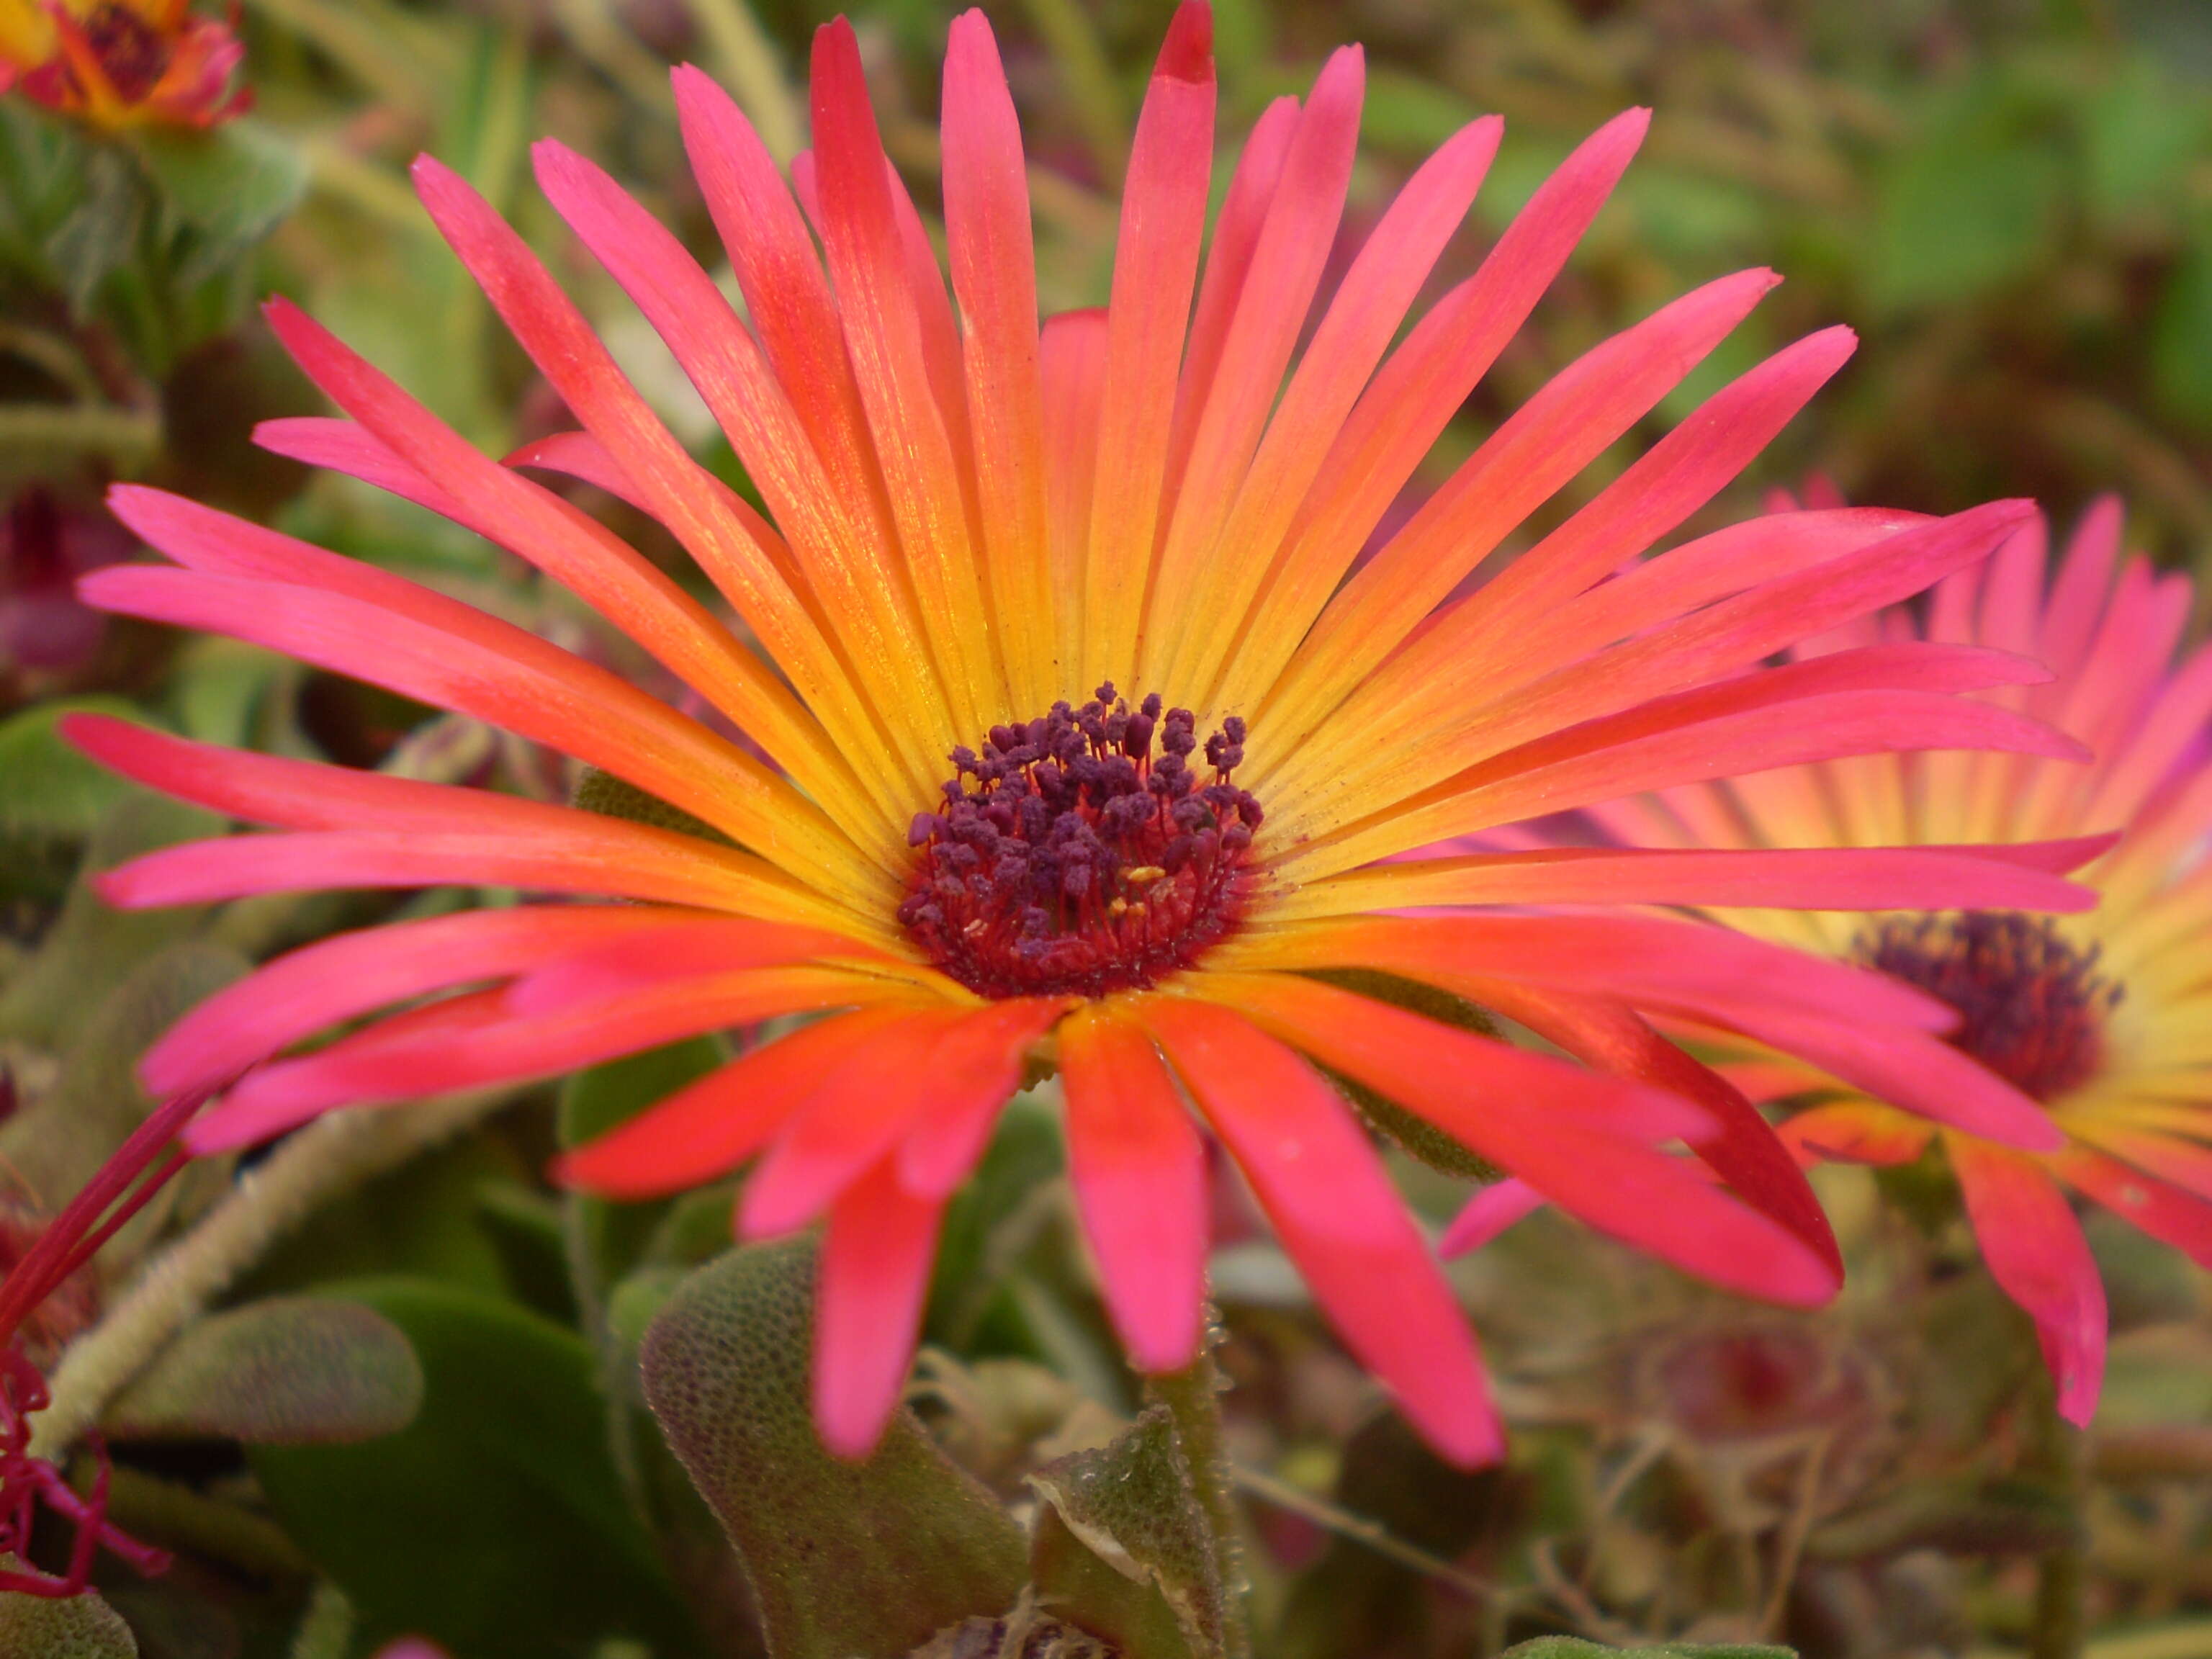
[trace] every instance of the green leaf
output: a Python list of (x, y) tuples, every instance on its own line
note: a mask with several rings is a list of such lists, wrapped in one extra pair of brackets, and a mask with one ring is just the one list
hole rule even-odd
[(2168, 275), (2153, 321), (2152, 381), (2159, 398), (2172, 413), (2203, 428), (2212, 428), (2212, 222), (2198, 227), (2187, 249)]
[(82, 181), (71, 210), (46, 239), (43, 252), (75, 314), (86, 315), (102, 282), (131, 258), (137, 244), (145, 210), (144, 183), (125, 155), (109, 147), (94, 147), (84, 157)]
[(1899, 309), (1958, 303), (2024, 276), (2040, 261), (2051, 246), (2065, 181), (2063, 165), (2053, 145), (2032, 123), (2030, 112), (2014, 107), (2008, 88), (1989, 79), (1946, 94), (1911, 143), (1901, 149), (1881, 185), (1874, 263), (1876, 297)]
[[(62, 1048), (85, 1026), (109, 994), (162, 947), (193, 931), (207, 911), (204, 905), (127, 911), (111, 907), (79, 880), (29, 961), (0, 985), (0, 1037), (12, 1036), (48, 1048)], [(221, 831), (222, 821), (208, 812), (135, 788), (106, 813), (87, 845), (82, 867), (88, 872), (105, 871), (137, 854)]]
[(1592, 1659), (1600, 1656), (1633, 1656), (1642, 1659), (1795, 1659), (1795, 1649), (1760, 1644), (1669, 1644), (1619, 1650), (1574, 1637), (1552, 1636), (1519, 1644), (1505, 1650), (1503, 1659)]
[(0, 100), (0, 245), (17, 261), (35, 266), (41, 260), (44, 242), (83, 195), (86, 163), (94, 146), (82, 133), (62, 118), (18, 98)]
[(91, 711), (130, 716), (137, 711), (118, 698), (62, 700), (32, 707), (0, 723), (0, 899), (15, 896), (50, 903), (64, 896), (81, 850), (105, 811), (132, 791), (132, 786), (63, 741), (54, 728), (66, 714)]
[(102, 1427), (114, 1439), (228, 1438), (262, 1445), (342, 1444), (396, 1433), (413, 1420), (422, 1401), (423, 1372), (404, 1334), (390, 1320), (359, 1304), (302, 1297), (271, 1298), (220, 1313), (188, 1328), (111, 1406)]
[(696, 837), (726, 847), (736, 847), (738, 843), (711, 824), (615, 775), (593, 767), (585, 768), (572, 793), (571, 804), (581, 810)]
[(253, 1468), (285, 1528), (360, 1608), (368, 1644), (406, 1630), (474, 1659), (531, 1659), (587, 1651), (595, 1638), (622, 1635), (647, 1642), (665, 1659), (697, 1651), (696, 1638), (620, 1487), (610, 1455), (586, 1345), (573, 1334), (499, 1299), (427, 1281), (388, 1279), (331, 1289), (380, 1313), (402, 1331), (420, 1360), (425, 1383), (421, 1412), (404, 1431), (362, 1445), (249, 1449)]
[(861, 1463), (838, 1460), (823, 1449), (810, 1414), (808, 1380), (815, 1246), (804, 1238), (739, 1249), (698, 1271), (673, 1295), (647, 1332), (641, 1359), (647, 1398), (672, 1448), (738, 1550), (774, 1659), (896, 1659), (967, 1616), (993, 1617), (1012, 1606), (1024, 1579), (1022, 1531), (987, 1492), (941, 1455), (908, 1413), (897, 1415), (874, 1455)]
[(251, 964), (236, 952), (193, 939), (161, 949), (106, 996), (100, 979), (89, 975), (79, 993), (90, 1008), (82, 1029), (62, 1051), (58, 1080), (28, 1108), (0, 1125), (0, 1162), (33, 1193), (68, 1194), (81, 1188), (144, 1117), (151, 1104), (135, 1076), (137, 1060), (147, 1047), (190, 1007), (246, 975)]
[(1039, 1468), (1029, 1480), (1046, 1504), (1032, 1547), (1032, 1571), (1041, 1606), (1099, 1634), (1130, 1659), (1212, 1659), (1222, 1652), (1228, 1615), (1214, 1542), (1169, 1409), (1156, 1404), (1106, 1447), (1070, 1455)]
[[(595, 1139), (720, 1066), (727, 1054), (715, 1037), (702, 1036), (635, 1054), (573, 1074), (562, 1086), (556, 1121), (559, 1144), (568, 1149)], [(669, 1206), (663, 1203), (617, 1203), (575, 1192), (563, 1200), (571, 1270), (577, 1299), (590, 1324), (600, 1318), (607, 1286), (638, 1266)], [(726, 1218), (720, 1224), (726, 1238)]]
[[(1456, 1178), (1495, 1182), (1503, 1173), (1426, 1120), (1358, 1080), (1324, 1066), (1322, 1070), (1372, 1128), (1424, 1164)], [(1494, 1019), (1475, 1004), (1431, 986), (1370, 969), (1313, 970), (1305, 975), (1460, 1030), (1493, 1038), (1499, 1033)]]
[(2127, 61), (2084, 109), (2083, 140), (2087, 171), (2084, 198), (2094, 211), (2108, 216), (2134, 206), (2161, 202), (2183, 187), (2189, 171), (2203, 153), (2212, 126), (2205, 103), (2194, 95), (2194, 89), (2156, 60), (2145, 57)]
[(488, 1229), (483, 1200), (487, 1191), (526, 1179), (527, 1170), (512, 1147), (494, 1137), (477, 1135), (459, 1139), (323, 1206), (251, 1275), (241, 1291), (250, 1296), (303, 1291), (318, 1293), (331, 1282), (394, 1274), (428, 1279), (495, 1297), (504, 1297), (509, 1282), (507, 1267)]
[(234, 264), (273, 231), (304, 194), (308, 175), (303, 151), (286, 134), (251, 118), (233, 120), (204, 133), (152, 130), (138, 137), (138, 153), (158, 195), (164, 228), (179, 245), (174, 279), (181, 288), (198, 283)]
[(47, 702), (0, 721), (0, 776), (7, 779), (7, 788), (0, 793), (0, 837), (40, 836), (81, 842), (90, 836), (106, 810), (131, 792), (134, 787), (63, 739), (55, 729), (62, 717), (86, 712), (143, 718), (132, 705), (117, 697), (88, 697)]
[[(138, 1647), (124, 1620), (94, 1592), (90, 1590), (71, 1598), (53, 1599), (16, 1593), (0, 1593), (0, 1652), (11, 1659), (137, 1659)], [(20, 1569), (21, 1564), (13, 1556), (0, 1556), (0, 1565)]]
[(1058, 1179), (1066, 1168), (1064, 1146), (1056, 1114), (1034, 1097), (1023, 1095), (1008, 1104), (975, 1174), (950, 1204), (941, 1231), (925, 1328), (928, 1339), (958, 1352), (969, 1352), (988, 1305), (1002, 1292), (1009, 1270), (1052, 1218), (1052, 1210), (1034, 1201), (1038, 1191)]

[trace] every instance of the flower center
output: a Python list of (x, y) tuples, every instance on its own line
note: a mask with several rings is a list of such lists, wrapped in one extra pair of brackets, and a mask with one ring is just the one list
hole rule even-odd
[(1150, 695), (1133, 708), (1107, 683), (1079, 709), (1063, 702), (1026, 724), (994, 727), (980, 751), (955, 748), (941, 809), (915, 815), (908, 838), (920, 854), (897, 918), (945, 973), (986, 997), (1071, 993), (1093, 996), (1145, 987), (1190, 963), (1232, 929), (1246, 897), (1253, 833), (1263, 817), (1257, 799), (1231, 780), (1243, 755), (1244, 722), (1232, 716), (1204, 744), (1204, 766), (1194, 766), (1195, 716)]
[(1953, 916), (1927, 916), (1887, 921), (1860, 941), (1857, 954), (1866, 963), (1917, 987), (1957, 1008), (1962, 1023), (1948, 1040), (2033, 1097), (2046, 1103), (2088, 1080), (2102, 1058), (2106, 1018), (2122, 998), (2123, 988), (2096, 973), (2099, 946), (2082, 951), (2062, 939), (2049, 921), (2014, 913), (1969, 912)]
[(85, 21), (85, 33), (103, 71), (118, 95), (126, 102), (140, 102), (152, 91), (167, 69), (171, 55), (170, 44), (162, 33), (125, 5), (112, 3), (99, 6)]

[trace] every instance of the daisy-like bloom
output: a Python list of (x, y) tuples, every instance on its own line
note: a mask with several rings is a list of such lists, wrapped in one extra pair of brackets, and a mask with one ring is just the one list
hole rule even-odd
[[(1991, 1276), (2034, 1322), (2065, 1418), (2084, 1425), (2094, 1413), (2105, 1360), (2106, 1299), (2071, 1199), (2095, 1201), (2206, 1266), (2212, 1266), (2212, 647), (2175, 659), (2194, 597), (2191, 580), (2121, 556), (2121, 512), (2110, 499), (2091, 508), (2051, 576), (2041, 520), (2021, 528), (1991, 560), (1944, 578), (1923, 611), (1893, 607), (1805, 648), (1800, 659), (1814, 667), (1835, 653), (1940, 647), (2012, 652), (2047, 664), (2050, 680), (1986, 692), (1984, 698), (2072, 732), (2096, 753), (2089, 768), (2017, 753), (1861, 757), (1668, 790), (1595, 809), (1605, 828), (1629, 846), (1686, 849), (1859, 847), (1905, 841), (2012, 842), (2102, 836), (2108, 849), (2081, 876), (2100, 896), (2094, 911), (2055, 918), (1954, 897), (1940, 909), (1866, 917), (1736, 907), (1711, 913), (1740, 929), (1885, 972), (1954, 1006), (1954, 1061), (2045, 1111), (2063, 1142), (2041, 1152), (1993, 1144), (1932, 1110), (1957, 1072), (1924, 1073), (1925, 1054), (1889, 1054), (1877, 1032), (1823, 1056), (1784, 1019), (1735, 1026), (1785, 1052), (1748, 1062), (1738, 1075), (1772, 1097), (1846, 1089), (1788, 1121), (1784, 1134), (1807, 1156), (1881, 1164), (1910, 1162), (1939, 1142)], [(1486, 1236), (1529, 1197), (1525, 1188), (1492, 1189), (1471, 1210), (1459, 1243)]]
[[(1848, 356), (1846, 331), (1816, 333), (1742, 376), (1472, 599), (1443, 603), (1528, 515), (1654, 408), (1775, 281), (1762, 270), (1713, 282), (1589, 353), (1504, 425), (1348, 579), (1368, 535), (1568, 256), (1637, 147), (1645, 116), (1621, 116), (1569, 157), (1471, 275), (1392, 343), (1493, 156), (1500, 124), (1474, 122), (1410, 177), (1354, 258), (1292, 365), (1344, 207), (1363, 95), (1357, 48), (1260, 118), (1206, 237), (1214, 99), (1209, 13), (1188, 4), (1171, 24), (1137, 126), (1109, 307), (1037, 321), (1022, 142), (992, 33), (979, 12), (954, 23), (943, 92), (943, 185), (951, 290), (878, 136), (851, 28), (828, 25), (814, 42), (811, 151), (787, 184), (737, 107), (696, 70), (674, 77), (684, 138), (745, 301), (742, 318), (680, 244), (589, 162), (550, 143), (535, 152), (540, 186), (684, 364), (768, 504), (763, 518), (683, 453), (523, 241), (453, 172), (426, 158), (415, 173), (426, 207), (582, 428), (493, 461), (289, 305), (273, 327), (349, 420), (276, 422), (272, 447), (385, 485), (505, 545), (598, 608), (749, 738), (772, 764), (592, 665), (401, 577), (148, 489), (118, 490), (118, 514), (176, 566), (100, 572), (84, 591), (109, 610), (234, 635), (542, 741), (674, 808), (659, 823), (194, 744), (114, 721), (76, 720), (75, 739), (123, 773), (282, 832), (162, 850), (98, 878), (115, 903), (162, 905), (283, 890), (476, 883), (629, 902), (538, 904), (400, 923), (310, 945), (202, 1005), (147, 1056), (159, 1090), (252, 1072), (190, 1133), (203, 1152), (256, 1141), (329, 1109), (561, 1072), (696, 1032), (813, 1014), (563, 1162), (570, 1182), (639, 1198), (751, 1170), (737, 1223), (751, 1237), (826, 1221), (812, 1386), (826, 1442), (864, 1451), (900, 1394), (942, 1210), (1036, 1060), (1064, 1079), (1073, 1183), (1112, 1316), (1139, 1368), (1185, 1364), (1201, 1330), (1207, 1202), (1197, 1113), (1237, 1163), (1338, 1331), (1447, 1455), (1492, 1457), (1500, 1435), (1466, 1322), (1333, 1073), (1620, 1236), (1720, 1285), (1796, 1304), (1831, 1295), (1841, 1269), (1804, 1177), (1747, 1102), (1656, 1037), (1638, 1011), (1793, 1024), (1814, 1053), (1864, 1032), (1936, 1056), (1948, 1010), (1896, 982), (1680, 919), (1519, 914), (1535, 903), (1743, 900), (2065, 907), (2069, 850), (1694, 854), (1664, 865), (1376, 866), (1437, 839), (1651, 786), (1897, 747), (2071, 754), (2075, 745), (2014, 711), (1954, 694), (2022, 678), (2012, 658), (1931, 644), (1770, 672), (1764, 659), (1984, 556), (2027, 510), (2002, 503), (1938, 522), (1864, 511), (1767, 517), (1635, 562), (1721, 489)], [(665, 523), (742, 621), (747, 638), (524, 470), (587, 477)], [(1631, 1076), (1525, 1050), (1452, 1023), (1438, 989), (1499, 1008)], [(1997, 1139), (2044, 1145), (2043, 1115), (1996, 1088), (1959, 1091), (1954, 1120)], [(413, 1004), (313, 1050), (264, 1062), (338, 1022)], [(1728, 1179), (1724, 1189), (1662, 1147), (1680, 1136)]]
[(245, 49), (228, 24), (190, 12), (188, 0), (0, 0), (0, 94), (13, 89), (40, 103), (110, 131), (147, 125), (208, 129), (243, 112), (250, 103), (249, 90), (235, 83)]

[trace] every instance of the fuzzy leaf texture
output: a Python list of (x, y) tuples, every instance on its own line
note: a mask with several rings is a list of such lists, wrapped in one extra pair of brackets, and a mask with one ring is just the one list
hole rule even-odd
[[(88, 1591), (75, 1597), (54, 1599), (15, 1593), (0, 1593), (0, 1652), (11, 1659), (137, 1659), (139, 1649), (125, 1621), (95, 1592)], [(21, 1564), (12, 1556), (0, 1557), (0, 1565), (15, 1568)]]
[(423, 1371), (404, 1334), (388, 1319), (360, 1304), (285, 1296), (228, 1310), (188, 1328), (112, 1405), (102, 1426), (116, 1440), (224, 1438), (270, 1446), (348, 1443), (398, 1432), (412, 1421), (422, 1401)]
[(1044, 1503), (1031, 1550), (1039, 1605), (1106, 1638), (1127, 1659), (1211, 1659), (1223, 1651), (1225, 1625), (1224, 1591), (1207, 1522), (1169, 1410), (1155, 1405), (1107, 1446), (1057, 1459), (1029, 1478)]
[(647, 1398), (676, 1453), (728, 1534), (745, 1566), (773, 1659), (896, 1659), (964, 1618), (993, 1618), (1012, 1606), (1025, 1578), (1022, 1531), (985, 1491), (939, 1453), (910, 1413), (896, 1417), (878, 1449), (864, 1462), (841, 1462), (822, 1448), (809, 1411), (808, 1379), (815, 1246), (802, 1239), (741, 1249), (697, 1271), (672, 1297), (648, 1330), (641, 1357)]

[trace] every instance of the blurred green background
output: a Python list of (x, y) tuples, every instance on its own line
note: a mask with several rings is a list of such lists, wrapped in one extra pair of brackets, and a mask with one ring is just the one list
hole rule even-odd
[[(1553, 295), (1433, 459), (1437, 474), (1540, 380), (1595, 339), (1697, 283), (1743, 265), (1773, 265), (1789, 282), (1656, 417), (1653, 427), (1787, 338), (1841, 320), (1862, 331), (1860, 356), (1763, 465), (1759, 483), (1792, 482), (1817, 467), (1855, 499), (1946, 511), (1998, 494), (2034, 495), (2063, 519), (2106, 488), (2128, 496), (2140, 542), (2179, 562), (2212, 539), (2212, 9), (2197, 0), (1869, 0), (1846, 6), (1808, 0), (1224, 0), (1218, 9), (1224, 152), (1269, 97), (1300, 88), (1335, 42), (1366, 43), (1371, 89), (1346, 245), (1430, 146), (1480, 112), (1508, 117), (1505, 148), (1438, 288), (1464, 271), (1545, 171), (1602, 118), (1633, 102), (1658, 111), (1645, 153)], [(734, 87), (777, 149), (801, 143), (806, 39), (829, 7), (769, 0), (492, 0), (434, 6), (383, 0), (252, 0), (242, 15), (256, 113), (222, 131), (220, 166), (185, 140), (88, 144), (60, 120), (7, 100), (0, 227), (0, 491), (40, 480), (80, 505), (110, 476), (143, 476), (403, 560), (471, 556), (446, 529), (321, 483), (246, 447), (253, 419), (316, 405), (272, 353), (247, 303), (270, 289), (291, 293), (480, 441), (502, 447), (554, 423), (554, 411), (410, 198), (404, 167), (426, 148), (462, 168), (548, 252), (629, 362), (702, 445), (708, 423), (639, 319), (554, 222), (528, 181), (527, 142), (551, 133), (600, 159), (705, 250), (712, 236), (681, 159), (664, 66), (696, 59)], [(1047, 307), (1101, 300), (1110, 264), (1115, 174), (1167, 0), (1003, 0), (992, 5), (1029, 131)], [(894, 0), (856, 8), (891, 147), (928, 204), (943, 0)]]
[[(734, 89), (779, 154), (803, 144), (807, 38), (830, 9), (795, 0), (248, 0), (240, 19), (255, 112), (205, 137), (95, 135), (12, 97), (0, 109), (0, 1090), (29, 1115), (104, 1087), (177, 1006), (277, 949), (386, 912), (389, 899), (246, 901), (218, 914), (106, 918), (70, 881), (76, 868), (197, 831), (59, 752), (44, 723), (63, 703), (113, 698), (189, 736), (557, 796), (559, 771), (519, 744), (241, 647), (73, 614), (68, 576), (134, 550), (97, 510), (106, 483), (153, 481), (414, 574), (571, 645), (626, 660), (572, 600), (434, 515), (254, 450), (255, 421), (324, 410), (258, 322), (258, 297), (288, 293), (495, 453), (569, 423), (413, 202), (405, 165), (424, 149), (455, 165), (522, 227), (678, 432), (742, 486), (733, 459), (648, 328), (534, 191), (527, 145), (552, 134), (603, 162), (714, 264), (720, 258), (678, 142), (665, 65), (696, 60)], [(1500, 159), (1431, 291), (1459, 280), (1569, 147), (1629, 104), (1657, 110), (1645, 151), (1562, 280), (1431, 459), (1437, 479), (1545, 379), (1608, 333), (1717, 275), (1770, 264), (1789, 280), (1658, 412), (1529, 527), (1554, 523), (1715, 386), (1798, 335), (1841, 321), (1861, 331), (1860, 355), (1721, 505), (1731, 514), (1820, 473), (1853, 499), (1943, 512), (2000, 494), (2034, 495), (2063, 522), (2101, 490), (2126, 495), (2135, 542), (2177, 566), (2212, 556), (2212, 6), (2203, 0), (1656, 0), (1218, 1), (1223, 185), (1249, 120), (1347, 39), (1369, 48), (1367, 130), (1340, 257), (1431, 147), (1481, 112), (1508, 118)], [(1555, 1622), (1725, 1634), (1770, 1626), (1802, 1556), (1796, 1641), (1850, 1659), (2025, 1639), (2035, 1555), (2068, 1547), (2075, 1517), (2012, 1476), (2045, 1458), (2014, 1405), (2037, 1385), (2026, 1331), (1956, 1245), (1847, 1171), (1827, 1191), (1855, 1259), (1852, 1293), (1819, 1322), (1747, 1311), (1542, 1221), (1468, 1265), (1460, 1281), (1510, 1387), (1516, 1465), (1468, 1484), (1381, 1423), (1352, 1431), (1364, 1393), (1265, 1254), (1221, 1282), (1238, 1329), (1240, 1455), (1297, 1493), (1330, 1492), (1427, 1552), (1416, 1571), (1261, 1505), (1276, 1570), (1261, 1589), (1308, 1632), (1307, 1655), (1463, 1654), (1505, 1630), (1504, 1603), (1436, 1589), (1470, 1562)], [(2096, 1649), (2110, 1659), (2212, 1655), (2212, 1365), (2203, 1279), (2114, 1229), (2100, 1234), (2118, 1336), (2092, 1510), (2099, 1619), (2183, 1623)], [(1006, 0), (991, 6), (1029, 137), (1044, 306), (1100, 302), (1110, 272), (1118, 166), (1170, 0)], [(401, 1262), (487, 1291), (515, 1277), (479, 1235), (488, 1183), (505, 1195), (508, 1243), (542, 1210), (543, 1125), (462, 1150), (342, 1214), (288, 1263), (304, 1280)], [(944, 0), (855, 8), (888, 143), (930, 212)], [(1033, 1357), (1104, 1396), (1115, 1372), (1024, 1266)], [(664, 532), (608, 496), (578, 497), (647, 549), (674, 556)], [(368, 1218), (410, 1217), (396, 1246)]]

